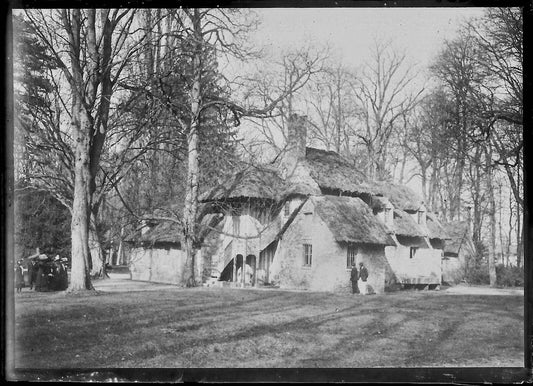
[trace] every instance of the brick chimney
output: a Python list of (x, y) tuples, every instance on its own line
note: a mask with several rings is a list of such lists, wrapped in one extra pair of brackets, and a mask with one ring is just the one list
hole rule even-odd
[(292, 114), (289, 118), (286, 149), (282, 157), (280, 168), (281, 173), (281, 177), (291, 184), (292, 187), (297, 187), (301, 194), (305, 191), (308, 194), (320, 194), (320, 189), (317, 183), (310, 175), (308, 169), (301, 161), (305, 160), (306, 154), (307, 120), (307, 116), (300, 116), (296, 114)]
[(300, 116), (296, 114), (292, 114), (289, 118), (288, 126), (287, 145), (287, 154), (291, 157), (293, 157), (297, 160), (304, 159), (306, 154), (307, 128), (306, 124), (307, 122), (307, 116)]

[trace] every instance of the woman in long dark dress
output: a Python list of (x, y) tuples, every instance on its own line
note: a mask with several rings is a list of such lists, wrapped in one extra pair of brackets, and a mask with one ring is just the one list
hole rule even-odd
[(15, 270), (15, 277), (16, 293), (21, 292), (23, 287), (24, 287), (24, 281), (23, 272), (22, 268), (21, 261), (18, 261)]
[(44, 283), (47, 281), (47, 277), (45, 273), (45, 269), (44, 262), (39, 261), (38, 263), (37, 261), (37, 271), (35, 285), (35, 291), (44, 291), (47, 286), (47, 283)]

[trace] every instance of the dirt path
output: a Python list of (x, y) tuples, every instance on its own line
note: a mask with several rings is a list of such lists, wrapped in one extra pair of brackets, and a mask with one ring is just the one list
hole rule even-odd
[(457, 285), (443, 290), (442, 292), (446, 294), (455, 295), (484, 295), (523, 296), (524, 294), (524, 288), (494, 288), (486, 286), (479, 286)]
[[(151, 291), (162, 290), (177, 290), (181, 287), (171, 284), (157, 283), (131, 280), (129, 274), (110, 274), (110, 279), (93, 281), (93, 284), (96, 290), (107, 292)], [(455, 295), (485, 295), (508, 296), (523, 296), (524, 292), (523, 288), (493, 288), (486, 286), (470, 286), (463, 284), (446, 288), (439, 291), (444, 294)]]
[(178, 289), (179, 287), (171, 284), (157, 283), (131, 280), (129, 274), (109, 274), (110, 278), (103, 280), (95, 280), (92, 284), (97, 291), (110, 292), (119, 292), (142, 291), (153, 291), (165, 289), (165, 290)]

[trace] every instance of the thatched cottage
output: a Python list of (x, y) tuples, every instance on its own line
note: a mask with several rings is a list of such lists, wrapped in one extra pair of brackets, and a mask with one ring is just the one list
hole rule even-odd
[(221, 281), (229, 285), (275, 285), (285, 288), (297, 288), (324, 291), (349, 291), (350, 264), (363, 262), (370, 272), (369, 283), (373, 290), (378, 293), (399, 285), (413, 285), (436, 286), (441, 283), (441, 262), (445, 233), (435, 217), (428, 214), (422, 202), (409, 188), (382, 181), (370, 181), (337, 153), (306, 147), (306, 121), (304, 117), (292, 116), (289, 123), (288, 143), (285, 155), (277, 164), (241, 171), (225, 186), (211, 192), (202, 198), (204, 203), (211, 205), (213, 211), (224, 215), (219, 245), (211, 258)]
[(455, 221), (446, 223), (443, 225), (448, 238), (445, 243), (442, 261), (442, 281), (451, 284), (456, 283), (462, 280), (464, 276), (466, 263), (469, 258), (475, 254), (475, 247), (471, 236), (468, 221), (464, 221)]
[[(186, 285), (189, 275), (186, 269), (186, 251), (182, 247), (183, 234), (178, 223), (167, 221), (152, 221), (144, 220), (139, 228), (134, 231), (126, 238), (128, 263), (132, 280), (146, 281), (182, 285)], [(210, 240), (208, 235), (202, 239), (202, 246), (196, 255), (196, 263), (195, 277), (205, 281), (209, 276), (211, 272), (210, 260), (207, 258), (211, 255), (212, 241), (216, 244), (217, 240)], [(216, 224), (216, 216), (210, 215), (205, 218), (205, 222)]]

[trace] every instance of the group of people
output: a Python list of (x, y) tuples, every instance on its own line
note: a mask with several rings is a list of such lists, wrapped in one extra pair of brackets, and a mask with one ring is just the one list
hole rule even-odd
[(362, 262), (359, 265), (359, 271), (354, 263), (352, 266), (350, 278), (352, 285), (352, 293), (357, 294), (361, 293), (361, 294), (365, 295), (369, 293), (368, 288), (367, 280), (369, 275), (367, 269)]
[[(30, 290), (33, 289), (40, 292), (51, 291), (60, 291), (68, 289), (68, 275), (65, 258), (61, 259), (58, 255), (52, 260), (45, 255), (41, 255), (35, 259), (29, 259), (25, 267), (23, 259), (18, 261), (15, 268), (15, 284), (17, 292), (21, 292), (23, 287), (27, 284)], [(24, 278), (24, 271), (27, 271), (27, 279)]]

